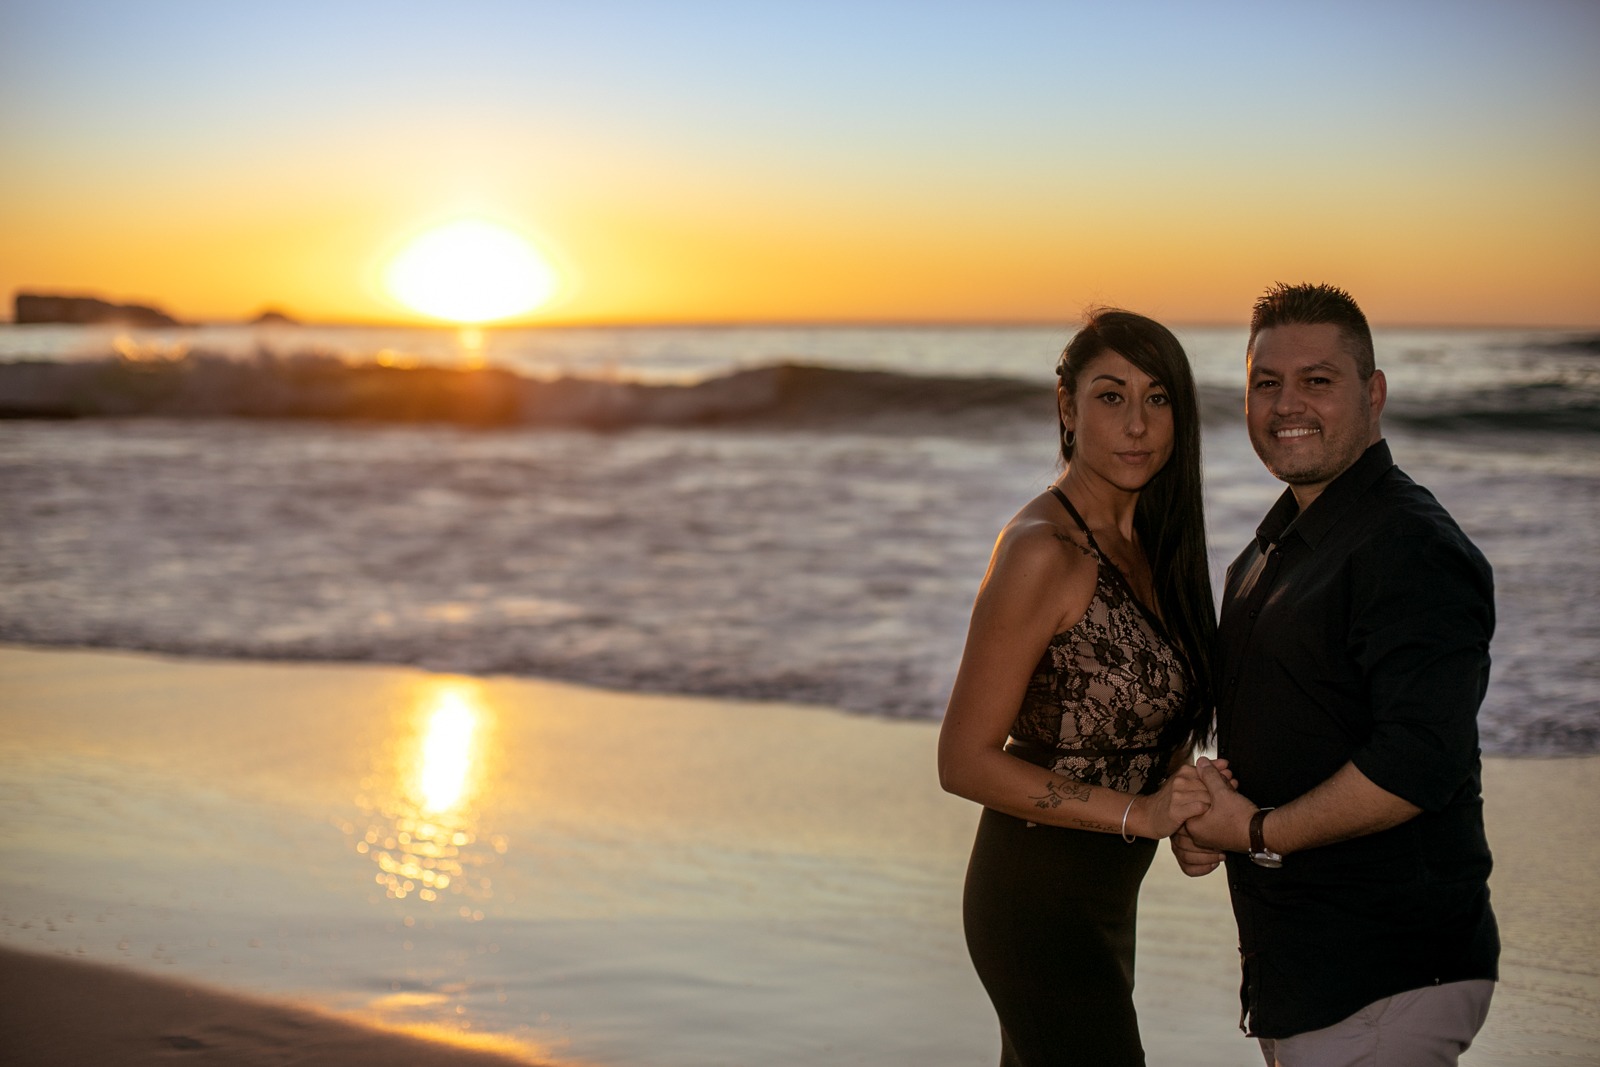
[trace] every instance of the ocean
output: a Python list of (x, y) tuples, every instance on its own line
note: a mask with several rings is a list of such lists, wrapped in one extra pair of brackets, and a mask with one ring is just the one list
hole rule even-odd
[[(619, 689), (816, 703), (882, 717), (938, 718), (955, 671), (971, 601), (999, 526), (1056, 474), (1051, 370), (1071, 327), (671, 327), (474, 330), (216, 326), (162, 332), (0, 326), (0, 463), (0, 641), (254, 659), (399, 663), (465, 674), (537, 676)], [(1499, 618), (1491, 689), (1479, 721), (1487, 753), (1548, 756), (1600, 752), (1600, 337), (1547, 330), (1379, 329), (1378, 358), (1391, 383), (1385, 429), (1400, 466), (1438, 495), (1495, 566)], [(1202, 390), (1209, 536), (1216, 580), (1281, 489), (1253, 457), (1242, 423), (1243, 329), (1179, 328)]]

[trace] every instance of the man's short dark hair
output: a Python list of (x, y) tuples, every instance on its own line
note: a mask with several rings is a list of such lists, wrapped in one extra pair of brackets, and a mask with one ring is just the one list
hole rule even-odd
[(1304, 325), (1332, 324), (1338, 327), (1363, 381), (1371, 377), (1375, 369), (1375, 356), (1371, 332), (1366, 318), (1352, 297), (1344, 290), (1332, 285), (1304, 283), (1292, 285), (1277, 282), (1259, 298), (1253, 307), (1247, 352), (1253, 352), (1257, 333), (1270, 327), (1295, 324)]

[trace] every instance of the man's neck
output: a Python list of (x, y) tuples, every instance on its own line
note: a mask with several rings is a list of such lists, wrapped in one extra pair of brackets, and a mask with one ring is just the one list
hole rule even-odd
[(1317, 499), (1330, 483), (1322, 483), (1314, 486), (1307, 486), (1291, 485), (1290, 488), (1297, 505), (1297, 514), (1301, 514)]

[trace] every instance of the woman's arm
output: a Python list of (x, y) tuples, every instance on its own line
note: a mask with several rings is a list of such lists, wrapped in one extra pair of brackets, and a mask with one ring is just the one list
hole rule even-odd
[(1079, 783), (1003, 752), (1003, 748), (1032, 673), (1052, 637), (1076, 624), (1093, 598), (1099, 563), (1085, 546), (1051, 523), (1019, 517), (1001, 533), (975, 604), (965, 649), (939, 739), (939, 771), (942, 788), (995, 810), (1041, 824), (1107, 832), (1158, 838), (1169, 836), (1184, 820), (1205, 810), (1210, 799), (1193, 768), (1179, 769), (1155, 795), (1137, 797), (1106, 788)]

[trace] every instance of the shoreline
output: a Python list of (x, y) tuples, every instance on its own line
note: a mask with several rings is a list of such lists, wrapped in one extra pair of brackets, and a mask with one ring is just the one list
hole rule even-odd
[[(386, 666), (199, 660), (139, 653), (0, 647), (0, 836), (13, 860), (0, 875), (0, 950), (86, 959), (134, 985), (175, 977), (270, 1010), (307, 1002), (341, 1020), (499, 1037), (545, 1062), (632, 1065), (992, 1063), (998, 1037), (960, 939), (960, 884), (977, 809), (939, 791), (932, 769), (937, 723), (867, 717), (819, 707), (619, 693), (522, 678), (445, 676)], [(1496, 870), (1491, 886), (1506, 948), (1490, 1023), (1462, 1063), (1484, 1067), (1591, 1062), (1600, 1050), (1600, 842), (1556, 828), (1600, 819), (1600, 757), (1485, 757), (1485, 795)], [(1237, 962), (1223, 880), (1186, 880), (1160, 855), (1142, 891), (1137, 995), (1150, 1063), (1218, 1067), (1254, 1062), (1254, 1046), (1235, 1030)], [(458, 859), (459, 886), (395, 896), (377, 859), (398, 813), (396, 783), (421, 710), (457, 705), (481, 710), (485, 761)], [(28, 1018), (91, 1029), (127, 1023), (41, 985), (25, 993)]]

